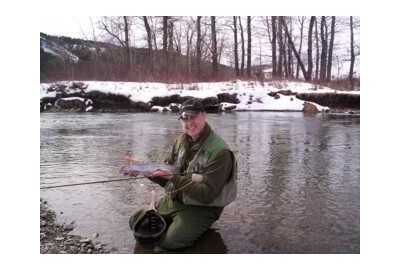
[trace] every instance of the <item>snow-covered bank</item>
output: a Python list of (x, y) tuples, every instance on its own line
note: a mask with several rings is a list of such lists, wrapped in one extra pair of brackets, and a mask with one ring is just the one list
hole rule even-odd
[[(203, 99), (208, 98), (217, 98), (221, 94), (235, 95), (236, 99), (236, 103), (219, 102), (221, 109), (229, 108), (234, 110), (245, 111), (259, 110), (274, 111), (303, 111), (305, 101), (297, 97), (296, 94), (316, 94), (354, 95), (359, 97), (360, 91), (340, 91), (303, 82), (271, 81), (263, 84), (253, 81), (235, 81), (204, 83), (180, 84), (151, 83), (145, 82), (116, 82), (90, 81), (76, 82), (64, 81), (51, 84), (46, 83), (40, 84), (40, 94), (41, 102), (46, 101), (46, 108), (57, 105), (56, 102), (58, 98), (84, 97), (86, 93), (89, 93), (94, 91), (106, 94), (121, 95), (127, 97), (133, 102), (138, 102), (151, 105), (153, 110), (164, 110), (152, 101), (154, 97), (166, 97), (177, 95), (181, 97), (185, 97), (189, 96)], [(88, 106), (96, 112), (96, 100), (89, 100), (84, 98), (81, 102), (86, 105), (85, 111), (88, 111)], [(316, 107), (317, 111), (326, 111), (330, 109), (326, 106), (322, 106), (314, 102), (308, 102)]]

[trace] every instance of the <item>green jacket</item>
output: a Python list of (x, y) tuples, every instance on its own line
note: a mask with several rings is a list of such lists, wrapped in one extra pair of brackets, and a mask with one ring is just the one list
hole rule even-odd
[(165, 188), (168, 195), (172, 201), (176, 201), (184, 205), (224, 207), (233, 201), (236, 196), (236, 187), (237, 165), (236, 160), (233, 153), (221, 137), (214, 133), (207, 123), (197, 141), (193, 142), (188, 135), (182, 134), (175, 142), (166, 160), (167, 164), (174, 164), (182, 175), (175, 175), (166, 183)]

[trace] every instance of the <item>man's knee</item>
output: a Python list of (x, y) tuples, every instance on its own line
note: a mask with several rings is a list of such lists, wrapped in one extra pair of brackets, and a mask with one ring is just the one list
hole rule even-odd
[(173, 221), (167, 230), (159, 245), (163, 248), (168, 249), (180, 249), (192, 246), (195, 242), (208, 228), (210, 224), (206, 224), (196, 223), (198, 224), (191, 223), (181, 219), (181, 217), (175, 217)]

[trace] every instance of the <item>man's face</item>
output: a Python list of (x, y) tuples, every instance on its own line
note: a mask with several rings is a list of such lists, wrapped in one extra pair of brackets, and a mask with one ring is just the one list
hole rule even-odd
[(206, 113), (202, 112), (199, 113), (193, 116), (188, 116), (181, 119), (181, 122), (183, 130), (186, 134), (195, 139), (197, 139), (197, 138), (204, 127), (205, 125)]

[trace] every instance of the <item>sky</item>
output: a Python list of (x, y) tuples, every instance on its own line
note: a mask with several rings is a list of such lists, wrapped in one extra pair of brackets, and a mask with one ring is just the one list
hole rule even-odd
[(93, 36), (92, 31), (92, 21), (96, 21), (96, 17), (84, 16), (40, 16), (40, 31), (50, 35), (62, 36), (62, 35), (75, 38), (89, 38)]

